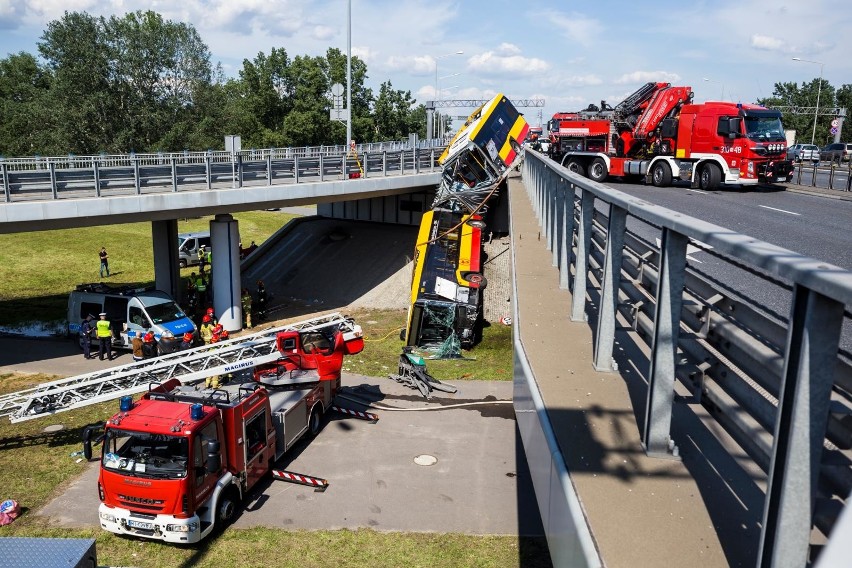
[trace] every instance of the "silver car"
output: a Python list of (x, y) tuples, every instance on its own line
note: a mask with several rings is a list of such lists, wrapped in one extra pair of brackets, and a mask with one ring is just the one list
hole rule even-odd
[(787, 151), (787, 159), (799, 162), (806, 161), (819, 162), (820, 158), (820, 150), (818, 146), (811, 144), (796, 144), (789, 147)]

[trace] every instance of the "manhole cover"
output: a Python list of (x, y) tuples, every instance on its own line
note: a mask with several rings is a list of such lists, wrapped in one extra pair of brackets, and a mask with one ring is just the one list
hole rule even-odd
[(437, 458), (431, 455), (426, 454), (422, 454), (415, 457), (414, 461), (417, 465), (426, 466), (431, 466), (437, 463)]
[(51, 433), (58, 432), (64, 430), (64, 425), (58, 424), (54, 425), (50, 425), (44, 428), (43, 432), (46, 433)]

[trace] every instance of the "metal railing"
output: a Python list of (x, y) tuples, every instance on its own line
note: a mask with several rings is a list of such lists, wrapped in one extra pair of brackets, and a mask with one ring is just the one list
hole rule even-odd
[[(841, 337), (849, 343), (849, 307), (852, 303), (852, 273), (768, 243), (660, 207), (573, 174), (538, 153), (526, 151), (523, 176), (559, 276), (560, 287), (573, 290), (570, 319), (594, 325), (594, 368), (603, 371), (613, 371), (616, 321), (632, 326), (631, 340), (642, 342), (647, 352), (647, 406), (640, 430), (647, 455), (670, 456), (677, 449), (670, 434), (676, 379), (739, 447), (766, 475), (767, 485), (758, 554), (758, 566), (803, 566), (820, 551), (819, 538), (849, 540), (852, 535), (832, 535), (832, 527), (852, 489), (852, 371), (848, 350), (841, 348)], [(687, 245), (699, 248), (786, 296), (789, 316), (782, 316), (739, 294), (737, 282), (721, 282), (689, 265)], [(538, 426), (536, 455), (552, 454), (558, 478), (559, 450), (545, 426)], [(564, 511), (574, 511), (576, 498), (568, 480), (557, 497), (553, 483), (536, 489), (560, 500)], [(525, 361), (522, 343), (516, 333), (516, 373), (528, 374), (532, 392), (536, 380)], [(557, 545), (564, 544), (565, 530), (551, 536)], [(595, 558), (587, 555), (581, 565), (594, 565)], [(542, 413), (536, 404), (526, 403), (531, 412)], [(531, 420), (518, 414), (519, 428)]]
[(826, 166), (822, 165), (821, 162), (798, 162), (795, 167), (794, 177), (792, 181), (798, 185), (805, 185), (814, 187), (844, 191), (852, 191), (852, 159), (844, 165), (832, 161)]
[(218, 151), (146, 154), (16, 158), (0, 160), (0, 186), (6, 203), (33, 200), (98, 197), (211, 189), (237, 188), (251, 186), (350, 179), (354, 177), (374, 177), (434, 171), (443, 147), (427, 143), (412, 147), (403, 141), (359, 145), (353, 155), (346, 146), (334, 146), (248, 150), (234, 153)]

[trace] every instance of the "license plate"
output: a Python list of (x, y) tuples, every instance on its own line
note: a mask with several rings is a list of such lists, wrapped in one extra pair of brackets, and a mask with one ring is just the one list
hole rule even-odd
[(136, 521), (134, 520), (128, 520), (127, 523), (129, 527), (138, 529), (143, 530), (149, 530), (149, 531), (154, 529), (154, 523)]

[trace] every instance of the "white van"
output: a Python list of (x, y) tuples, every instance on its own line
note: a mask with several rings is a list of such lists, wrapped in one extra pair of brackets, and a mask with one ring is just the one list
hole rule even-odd
[(113, 348), (132, 349), (130, 332), (143, 332), (152, 331), (161, 348), (161, 352), (171, 352), (179, 345), (185, 332), (196, 333), (196, 326), (169, 295), (161, 291), (150, 289), (127, 287), (112, 287), (102, 283), (81, 284), (69, 295), (67, 316), (68, 322), (68, 335), (79, 337), (80, 327), (85, 318), (90, 315), (97, 321), (101, 312), (106, 313), (113, 329)]
[(200, 246), (204, 246), (206, 251), (211, 251), (211, 240), (209, 232), (196, 232), (192, 233), (185, 233), (179, 234), (178, 239), (179, 264), (182, 269), (188, 266), (199, 265), (198, 251)]

